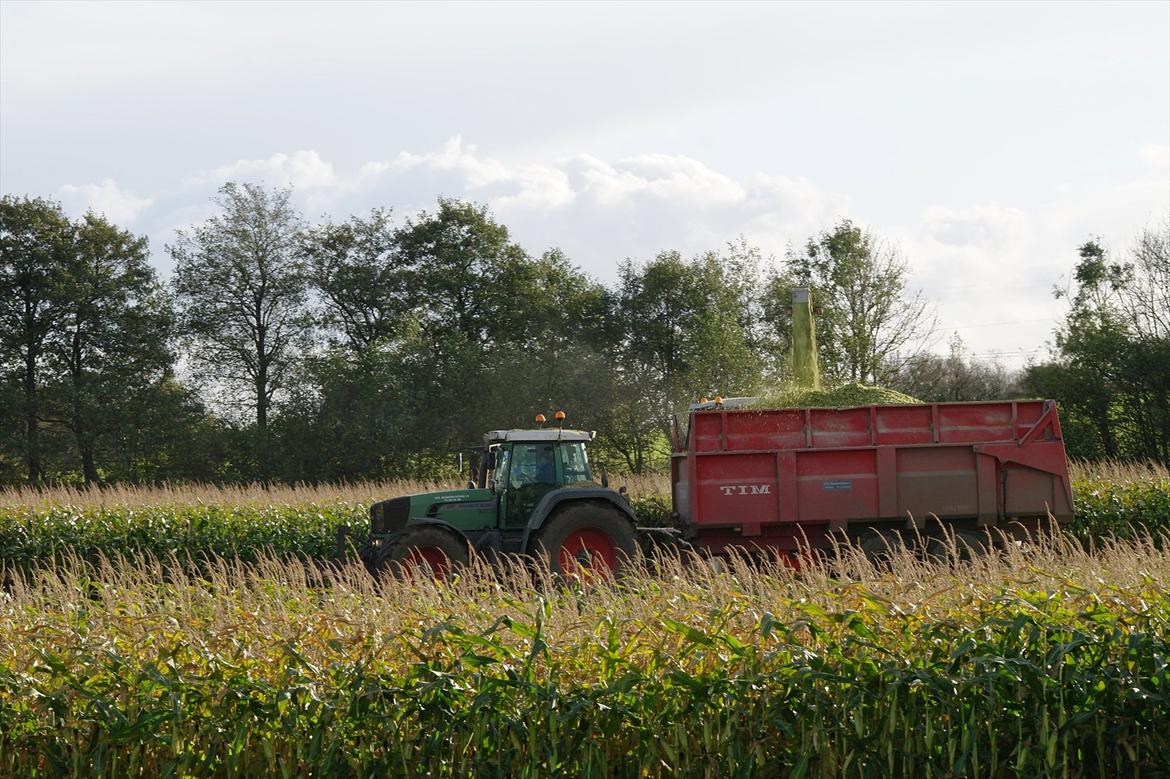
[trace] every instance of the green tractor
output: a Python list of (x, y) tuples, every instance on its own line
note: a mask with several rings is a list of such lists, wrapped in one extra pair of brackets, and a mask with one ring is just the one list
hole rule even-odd
[[(594, 482), (586, 447), (595, 434), (583, 430), (542, 429), (498, 430), (485, 433), (475, 480), (469, 482), (465, 489), (417, 494), (381, 501), (370, 506), (370, 541), (359, 553), (370, 572), (401, 574), (421, 568), (442, 579), (455, 567), (468, 561), (473, 551), (492, 560), (507, 554), (519, 554), (547, 560), (554, 573), (563, 574), (586, 569), (619, 570), (625, 559), (633, 556), (648, 537), (669, 538), (671, 530), (637, 531), (635, 517), (625, 493)], [(564, 419), (563, 411), (556, 413), (558, 423)]]

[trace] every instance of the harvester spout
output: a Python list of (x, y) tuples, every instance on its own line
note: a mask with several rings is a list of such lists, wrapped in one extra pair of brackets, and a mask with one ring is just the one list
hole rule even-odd
[(794, 379), (797, 385), (820, 389), (820, 379), (818, 366), (815, 327), (810, 291), (806, 286), (793, 289), (792, 304), (792, 360)]

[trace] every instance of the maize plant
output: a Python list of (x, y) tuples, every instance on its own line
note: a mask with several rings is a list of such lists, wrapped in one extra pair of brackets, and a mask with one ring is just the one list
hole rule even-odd
[(1049, 538), (968, 561), (959, 556), (925, 561), (901, 553), (877, 569), (854, 548), (796, 571), (786, 564), (734, 560), (716, 569), (697, 560), (665, 559), (619, 578), (553, 579), (523, 566), (474, 564), (449, 581), (373, 579), (358, 565), (322, 569), (290, 558), (260, 556), (251, 564), (220, 557), (197, 573), (144, 554), (88, 562), (68, 557), (55, 568), (15, 574), (0, 597), (0, 776), (340, 776), (637, 777), (1158, 776), (1170, 771), (1170, 556), (1163, 538), (1140, 533), (1130, 540), (1105, 540), (1091, 553), (1069, 539)]

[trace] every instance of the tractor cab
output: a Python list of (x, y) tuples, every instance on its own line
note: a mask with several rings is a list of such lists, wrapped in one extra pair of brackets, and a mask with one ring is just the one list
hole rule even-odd
[(489, 489), (498, 504), (497, 516), (501, 527), (523, 527), (542, 498), (554, 489), (575, 485), (593, 484), (586, 448), (594, 434), (586, 431), (537, 429), (533, 430), (493, 430), (484, 436), (484, 455), (481, 459), (478, 487)]

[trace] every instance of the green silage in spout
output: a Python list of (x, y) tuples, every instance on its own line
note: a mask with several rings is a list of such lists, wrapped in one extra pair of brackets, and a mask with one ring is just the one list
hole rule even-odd
[(820, 389), (820, 378), (817, 360), (816, 338), (810, 292), (808, 288), (801, 287), (793, 290), (792, 311), (792, 356), (793, 374), (797, 385), (814, 389)]

